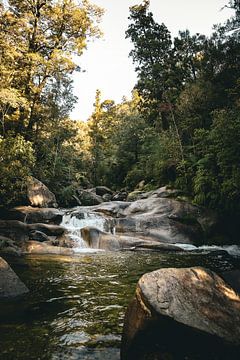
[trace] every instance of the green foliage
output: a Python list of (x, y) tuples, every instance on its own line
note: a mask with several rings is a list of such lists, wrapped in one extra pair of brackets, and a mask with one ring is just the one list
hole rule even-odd
[(16, 137), (10, 136), (6, 138), (0, 137), (0, 196), (1, 206), (10, 206), (14, 204), (21, 203), (26, 193), (25, 187), (27, 178), (31, 173), (31, 169), (33, 168), (35, 161), (34, 151), (30, 142), (25, 140), (21, 135), (17, 135)]
[(194, 185), (195, 201), (204, 205), (216, 208), (217, 206), (222, 210), (233, 212), (239, 209), (240, 193), (240, 169), (239, 165), (240, 153), (240, 118), (238, 109), (230, 111), (223, 110), (214, 113), (213, 124), (210, 132), (207, 133), (207, 140), (209, 144), (200, 160), (198, 161), (196, 175), (194, 179)]

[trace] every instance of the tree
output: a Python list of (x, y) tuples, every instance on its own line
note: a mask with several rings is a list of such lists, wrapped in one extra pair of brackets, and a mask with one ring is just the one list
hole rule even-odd
[[(1, 34), (0, 43), (1, 56), (3, 63), (5, 78), (10, 79), (7, 83), (8, 86), (17, 90), (21, 97), (24, 98), (28, 106), (23, 106), (20, 104), (18, 109), (19, 113), (15, 130), (20, 133), (31, 132), (41, 119), (38, 115), (39, 111), (43, 111), (46, 106), (43, 99), (46, 95), (46, 92), (50, 93), (57, 83), (64, 83), (69, 75), (78, 68), (74, 62), (73, 55), (81, 55), (86, 46), (87, 40), (92, 37), (97, 37), (100, 33), (98, 29), (95, 25), (100, 18), (102, 11), (98, 7), (90, 5), (86, 0), (80, 5), (74, 0), (62, 0), (58, 1), (50, 0), (9, 0), (6, 8), (2, 10), (0, 25)], [(9, 111), (13, 111), (14, 107), (9, 106)], [(12, 63), (16, 65), (11, 69)]]
[(16, 137), (12, 136), (8, 136), (7, 138), (0, 137), (0, 202), (0, 206), (11, 206), (25, 202), (26, 189), (25, 189), (27, 177), (30, 175), (32, 170), (35, 163), (35, 156), (34, 151), (30, 142), (26, 141), (21, 135), (17, 135)]
[(169, 125), (164, 112), (161, 108), (161, 102), (163, 106), (167, 102), (164, 95), (172, 87), (178, 85), (173, 83), (172, 74), (172, 69), (174, 65), (173, 58), (172, 42), (170, 33), (164, 24), (160, 25), (154, 21), (152, 13), (148, 11), (149, 7), (149, 1), (145, 1), (143, 4), (134, 6), (130, 8), (130, 14), (129, 19), (131, 22), (126, 32), (126, 37), (131, 39), (134, 49), (129, 53), (136, 65), (136, 71), (138, 75), (138, 81), (136, 88), (142, 97), (144, 109), (148, 109), (148, 116), (151, 123), (159, 122), (159, 116), (162, 122), (162, 126), (165, 130)]

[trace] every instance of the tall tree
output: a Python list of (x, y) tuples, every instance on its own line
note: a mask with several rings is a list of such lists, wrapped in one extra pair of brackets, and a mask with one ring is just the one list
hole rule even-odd
[[(47, 106), (42, 98), (47, 92), (50, 93), (57, 83), (63, 83), (70, 74), (78, 68), (73, 59), (73, 55), (81, 55), (86, 46), (87, 40), (91, 37), (97, 37), (100, 33), (96, 25), (102, 13), (101, 9), (95, 6), (90, 5), (87, 1), (83, 1), (80, 5), (74, 0), (61, 0), (57, 1), (51, 0), (9, 0), (7, 6), (1, 10), (0, 28), (1, 32), (0, 45), (1, 61), (5, 66), (4, 71), (5, 75), (9, 80), (7, 86), (16, 89), (15, 95), (25, 99), (27, 106), (24, 106), (18, 98), (18, 108), (17, 131), (21, 133), (26, 131), (31, 132), (36, 125), (41, 119), (38, 115), (40, 109)], [(9, 113), (13, 112), (16, 108), (10, 104)], [(14, 61), (14, 66), (11, 70), (11, 65)]]
[(130, 24), (126, 32), (126, 37), (132, 41), (134, 48), (130, 53), (130, 55), (136, 65), (136, 70), (138, 77), (138, 82), (136, 86), (144, 101), (144, 107), (149, 110), (149, 118), (152, 123), (159, 121), (159, 117), (162, 119), (162, 128), (168, 128), (168, 123), (164, 111), (165, 95), (168, 90), (173, 87), (172, 76), (173, 58), (172, 42), (170, 33), (165, 25), (156, 23), (151, 12), (149, 10), (149, 1), (144, 1), (143, 4), (134, 6), (130, 8), (130, 17), (129, 15)]

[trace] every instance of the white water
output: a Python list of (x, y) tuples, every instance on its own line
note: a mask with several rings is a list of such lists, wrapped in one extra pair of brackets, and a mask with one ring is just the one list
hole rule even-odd
[(224, 246), (210, 245), (212, 246), (205, 245), (198, 247), (188, 244), (177, 244), (179, 243), (175, 244), (175, 245), (187, 251), (198, 250), (214, 251), (219, 250), (223, 250), (227, 252), (228, 252), (229, 255), (236, 256), (240, 257), (240, 246), (236, 245), (222, 245)]
[[(79, 219), (76, 215), (78, 214), (74, 211), (70, 211), (65, 213), (61, 225), (65, 227), (68, 231), (68, 235), (73, 241), (76, 246), (72, 249), (77, 253), (102, 251), (104, 250), (90, 248), (86, 242), (83, 239), (81, 235), (81, 229), (85, 227), (93, 227), (99, 229), (100, 231), (111, 232), (115, 235), (115, 230), (113, 222), (109, 219), (105, 218), (99, 214), (95, 213), (83, 213), (79, 214), (82, 218)], [(210, 245), (212, 246), (205, 245), (198, 247), (190, 244), (180, 243), (174, 244), (186, 251), (202, 250), (209, 251), (223, 250), (228, 252), (229, 255), (236, 256), (240, 257), (240, 246), (236, 245), (222, 245), (224, 246)]]
[(68, 235), (73, 241), (76, 246), (72, 249), (77, 253), (90, 252), (103, 251), (99, 249), (91, 249), (88, 245), (84, 240), (81, 235), (81, 229), (85, 227), (93, 227), (98, 229), (102, 231), (109, 231), (110, 226), (108, 220), (99, 215), (94, 213), (81, 213), (82, 218), (78, 218), (71, 212), (67, 212), (63, 217), (61, 225), (67, 229)]

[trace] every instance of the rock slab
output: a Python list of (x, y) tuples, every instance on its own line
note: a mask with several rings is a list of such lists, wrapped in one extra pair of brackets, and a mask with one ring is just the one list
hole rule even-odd
[(15, 273), (11, 268), (6, 261), (1, 258), (0, 259), (0, 299), (5, 299), (14, 297), (22, 295), (28, 293), (29, 291), (28, 289)]
[[(240, 353), (240, 296), (217, 275), (209, 270), (199, 267), (178, 269), (172, 268), (159, 270), (143, 275), (138, 283), (134, 300), (130, 305), (125, 318), (121, 354), (121, 360), (144, 359), (162, 359), (162, 352), (169, 345), (170, 349), (180, 356), (181, 350), (185, 357), (190, 355), (186, 352), (191, 346), (191, 337), (194, 333), (195, 345), (193, 349), (199, 353), (205, 348), (209, 353), (208, 358), (228, 358), (235, 359)], [(218, 343), (217, 347), (220, 351), (220, 356), (212, 357), (208, 345), (212, 346), (213, 343)], [(154, 345), (150, 341), (144, 344), (151, 331)], [(182, 333), (186, 335), (179, 340)], [(155, 357), (148, 357), (150, 355)]]

